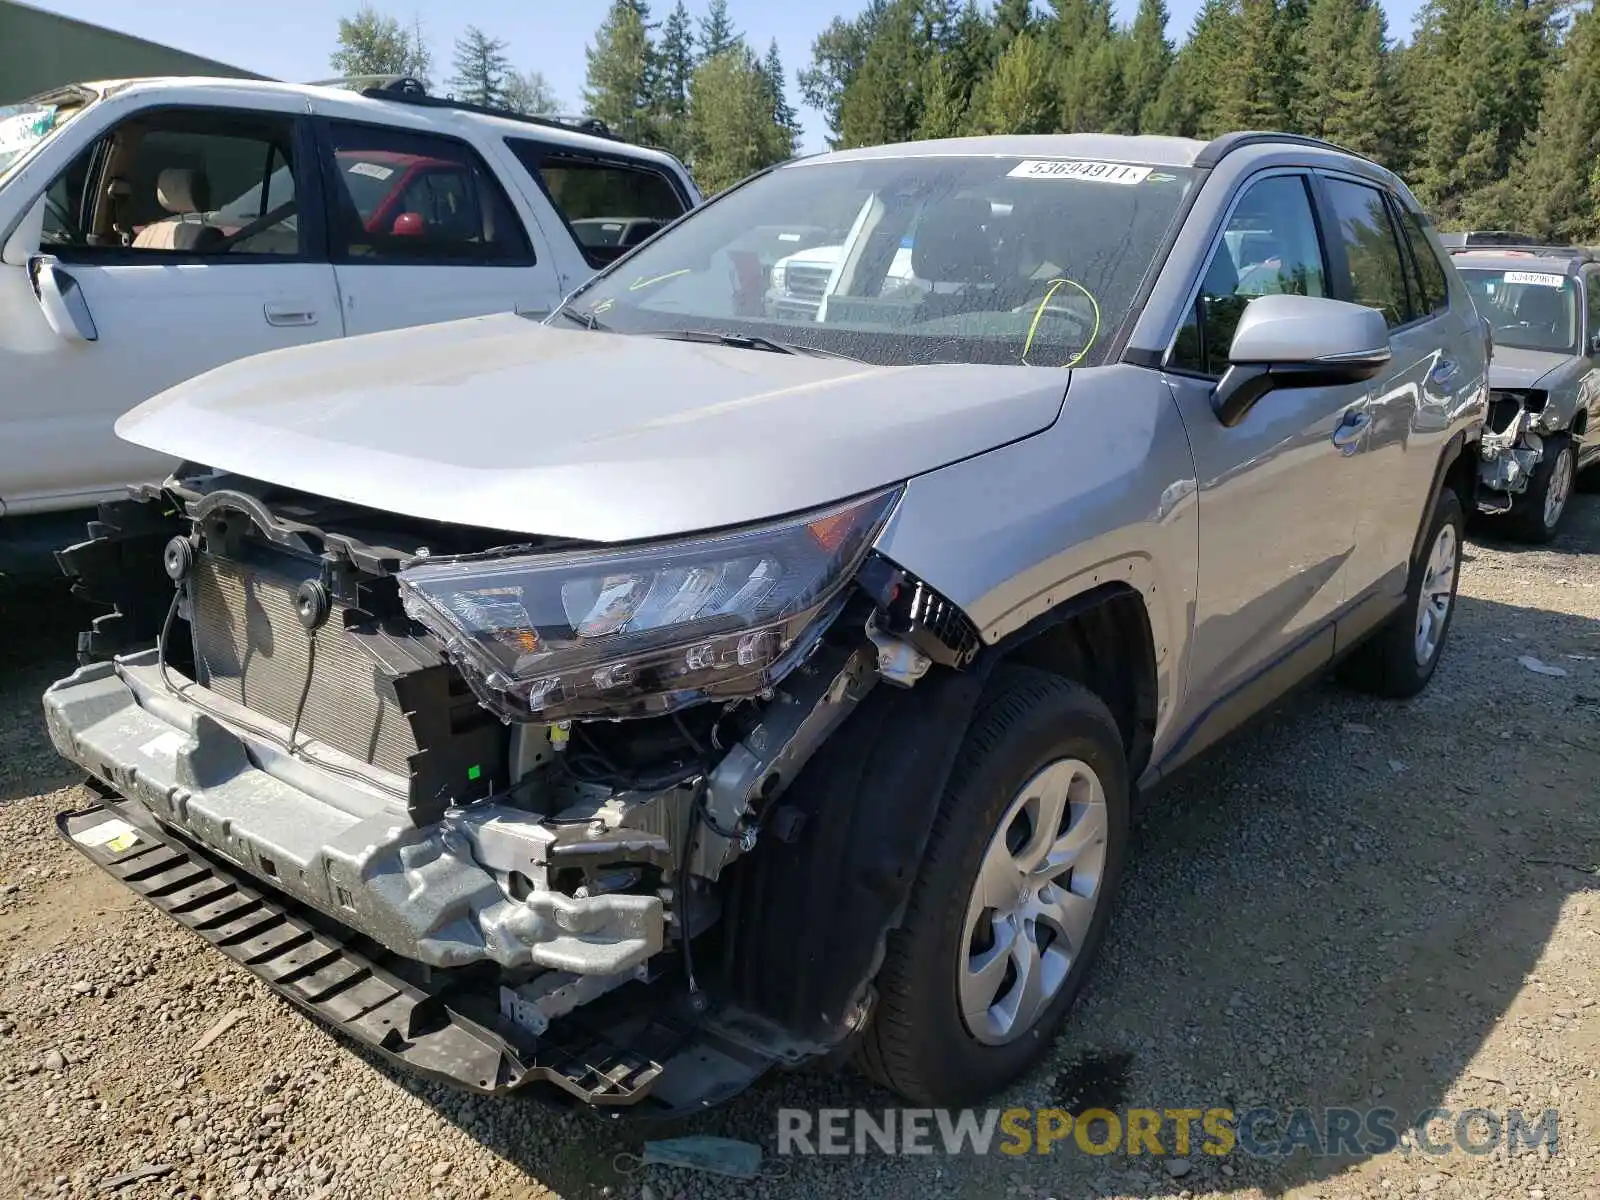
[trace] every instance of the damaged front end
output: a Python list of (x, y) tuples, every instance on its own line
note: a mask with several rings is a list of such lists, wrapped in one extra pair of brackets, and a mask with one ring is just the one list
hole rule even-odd
[(768, 839), (793, 845), (813, 804), (783, 802), (802, 770), (880, 681), (912, 686), (936, 663), (964, 667), (979, 644), (963, 613), (871, 551), (899, 496), (895, 489), (784, 521), (664, 544), (604, 549), (405, 519), (196, 468), (105, 511), (89, 540), (59, 555), (81, 594), (117, 605), (79, 644), (84, 666), (45, 694), (51, 740), (101, 785), (104, 805), (63, 819), (63, 832), (96, 861), (299, 1003), (417, 1070), (478, 1090), (500, 1091), (542, 1078), (591, 1103), (683, 1110), (726, 1097), (773, 1065), (833, 1051), (861, 1024), (876, 943), (893, 914), (888, 902), (847, 959), (855, 964), (799, 1022), (748, 1001), (759, 989), (718, 986), (751, 970), (729, 954), (751, 934), (749, 862)]
[(1544, 457), (1544, 438), (1557, 428), (1550, 423), (1558, 416), (1549, 406), (1547, 392), (1527, 389), (1492, 389), (1488, 414), (1480, 446), (1479, 509), (1486, 513), (1504, 513), (1512, 508), (1515, 498), (1527, 491), (1535, 469)]

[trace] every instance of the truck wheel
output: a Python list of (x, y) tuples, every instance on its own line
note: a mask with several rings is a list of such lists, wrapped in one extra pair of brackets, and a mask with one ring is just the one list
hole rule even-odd
[(1441, 491), (1419, 558), (1412, 566), (1405, 602), (1392, 618), (1352, 653), (1341, 667), (1341, 677), (1353, 686), (1373, 694), (1393, 698), (1408, 698), (1421, 692), (1431, 678), (1443, 648), (1453, 616), (1459, 578), (1459, 558), (1464, 535), (1464, 515), (1457, 492), (1447, 487)]
[(1129, 780), (1122, 738), (1110, 712), (1098, 697), (1074, 682), (1034, 669), (1001, 666), (989, 685), (961, 744), (900, 928), (891, 931), (878, 981), (879, 1003), (857, 1057), (868, 1076), (916, 1104), (958, 1107), (992, 1094), (1025, 1072), (1046, 1053), (1102, 940), (1128, 840)]
[(1554, 538), (1574, 487), (1576, 463), (1576, 449), (1572, 438), (1564, 433), (1550, 436), (1544, 443), (1544, 455), (1533, 471), (1525, 493), (1517, 498), (1508, 519), (1509, 528), (1521, 539), (1538, 544), (1548, 543)]

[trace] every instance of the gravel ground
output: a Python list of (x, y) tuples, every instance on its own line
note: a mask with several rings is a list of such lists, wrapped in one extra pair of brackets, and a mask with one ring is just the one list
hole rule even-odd
[[(86, 799), (44, 738), (37, 693), (66, 668), (80, 614), (55, 588), (0, 595), (0, 1063), (0, 1195), (105, 1195), (116, 1177), (150, 1166), (165, 1172), (122, 1184), (122, 1196), (459, 1197), (942, 1196), (1408, 1197), (1600, 1198), (1600, 1004), (1600, 910), (1593, 867), (1600, 857), (1600, 497), (1579, 497), (1562, 539), (1541, 549), (1471, 544), (1452, 641), (1431, 690), (1408, 705), (1381, 704), (1325, 684), (1291, 701), (1219, 760), (1146, 810), (1108, 948), (1050, 1062), (998, 1105), (1108, 1104), (1114, 1107), (1391, 1106), (1406, 1119), (1429, 1108), (1560, 1109), (1558, 1150), (1427, 1156), (1407, 1144), (1374, 1158), (1089, 1156), (1069, 1147), (1050, 1155), (790, 1158), (787, 1177), (743, 1184), (661, 1167), (631, 1178), (613, 1171), (612, 1157), (651, 1136), (715, 1133), (775, 1145), (778, 1108), (884, 1107), (889, 1099), (848, 1074), (773, 1077), (728, 1108), (671, 1129), (641, 1130), (516, 1099), (492, 1102), (415, 1084), (332, 1037), (57, 842), (52, 815)], [(233, 1012), (239, 1018), (201, 1052), (193, 1044)], [(1518, 663), (1526, 655), (1565, 673), (1546, 676)]]

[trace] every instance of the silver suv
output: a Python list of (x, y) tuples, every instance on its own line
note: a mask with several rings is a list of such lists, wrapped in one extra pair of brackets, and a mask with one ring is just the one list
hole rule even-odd
[[(123, 417), (120, 435), (188, 463), (163, 486), (116, 506), (61, 560), (86, 591), (118, 605), (82, 642), (87, 664), (44, 697), (52, 739), (97, 780), (100, 802), (60, 821), (85, 854), (300, 1004), (417, 1070), (490, 1092), (543, 1080), (595, 1104), (687, 1111), (732, 1095), (770, 1067), (852, 1050), (869, 1074), (917, 1103), (960, 1104), (993, 1091), (1041, 1057), (1079, 989), (1107, 925), (1136, 802), (1296, 684), (1332, 666), (1387, 697), (1416, 694), (1434, 673), (1451, 623), (1464, 509), (1473, 506), (1488, 345), (1469, 296), (1404, 185), (1374, 163), (1308, 139), (1241, 133), (1212, 142), (1078, 135), (928, 142), (811, 157), (758, 174), (619, 261), (540, 325), (507, 314), (251, 358), (175, 388)], [(772, 265), (811, 246), (840, 246), (815, 309), (785, 320), (766, 306)], [(894, 276), (905, 249), (916, 286)]]
[(1589, 436), (1591, 426), (1600, 427), (1600, 264), (1591, 250), (1538, 245), (1533, 239), (1498, 233), (1487, 246), (1468, 233), (1452, 257), (1480, 313), (1492, 324), (1495, 347), (1490, 369), (1491, 402), (1483, 443), (1480, 506), (1485, 513), (1502, 514), (1510, 531), (1534, 542), (1547, 542), (1556, 534), (1579, 472), (1600, 465), (1600, 440)]

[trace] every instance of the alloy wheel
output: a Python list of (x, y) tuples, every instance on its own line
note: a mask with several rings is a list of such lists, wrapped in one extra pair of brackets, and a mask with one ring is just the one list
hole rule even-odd
[(1424, 667), (1430, 663), (1438, 651), (1453, 603), (1458, 562), (1458, 540), (1455, 525), (1444, 524), (1439, 530), (1429, 554), (1419, 595), (1415, 626), (1414, 651), (1417, 664)]
[(1552, 474), (1546, 490), (1543, 516), (1546, 529), (1553, 530), (1560, 520), (1571, 494), (1574, 478), (1574, 455), (1569, 447), (1564, 445), (1552, 469)]
[(1108, 819), (1104, 787), (1092, 767), (1078, 759), (1060, 759), (1045, 766), (1024, 784), (1005, 812), (981, 860), (965, 918), (957, 982), (961, 1014), (971, 1035), (981, 1043), (1000, 1046), (1033, 1029), (1062, 987), (1082, 951), (1101, 897), (1107, 857)]

